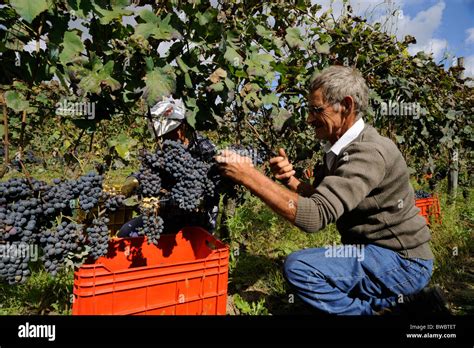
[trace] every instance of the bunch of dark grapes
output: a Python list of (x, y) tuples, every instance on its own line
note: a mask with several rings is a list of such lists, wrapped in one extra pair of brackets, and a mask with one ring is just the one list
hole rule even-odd
[(163, 167), (163, 160), (162, 153), (159, 149), (156, 153), (146, 152), (139, 157), (141, 164), (139, 171), (136, 175), (136, 177), (139, 182), (139, 186), (138, 190), (139, 194), (143, 197), (157, 197), (160, 193), (161, 188), (162, 184), (161, 180), (160, 173)]
[(74, 185), (70, 182), (66, 181), (62, 181), (59, 179), (53, 179), (53, 185), (48, 188), (41, 197), (43, 204), (44, 215), (56, 215), (63, 211), (69, 207), (69, 201), (75, 198), (74, 191), (73, 189)]
[(154, 153), (150, 152), (146, 152), (142, 155), (141, 155), (139, 159), (141, 163), (144, 167), (150, 168), (154, 171), (156, 172), (163, 168), (163, 158), (162, 156), (163, 154), (161, 150), (158, 150)]
[(7, 281), (10, 284), (24, 283), (30, 274), (29, 265), (30, 258), (29, 253), (29, 245), (21, 242), (15, 242), (5, 245), (1, 245), (2, 255), (0, 258), (0, 279)]
[(423, 190), (416, 190), (415, 193), (415, 198), (418, 199), (431, 198), (432, 196), (431, 194)]
[(125, 196), (121, 195), (112, 195), (105, 199), (105, 206), (108, 211), (113, 212), (117, 211), (120, 207), (122, 207), (124, 203), (122, 202), (125, 200)]
[(155, 213), (153, 208), (146, 208), (142, 207), (140, 210), (142, 215), (143, 222), (143, 226), (139, 228), (137, 232), (139, 236), (146, 236), (148, 244), (152, 243), (157, 245), (160, 237), (163, 232), (164, 226), (164, 222), (162, 218)]
[(139, 187), (138, 192), (144, 197), (156, 197), (160, 194), (161, 186), (161, 179), (159, 173), (153, 172), (152, 168), (141, 167), (137, 175), (137, 179), (139, 182)]
[(199, 182), (194, 182), (188, 179), (186, 179), (176, 183), (173, 187), (171, 191), (171, 197), (178, 205), (182, 209), (186, 211), (192, 211), (196, 209), (199, 205), (200, 200), (203, 195), (204, 191), (203, 187), (201, 186)]
[(80, 191), (79, 198), (79, 207), (87, 213), (95, 206), (96, 206), (102, 194), (102, 189), (103, 177), (95, 172), (90, 172), (85, 175), (80, 177), (77, 181), (76, 186), (77, 186), (76, 191)]
[(85, 239), (82, 233), (83, 226), (72, 222), (68, 223), (64, 221), (55, 227), (57, 228), (50, 229), (42, 228), (40, 235), (40, 243), (43, 251), (42, 260), (46, 270), (54, 277), (63, 266), (68, 252), (75, 253), (81, 251)]
[(9, 180), (5, 182), (0, 183), (0, 205), (13, 201), (26, 198), (32, 195), (31, 187), (30, 189), (27, 179), (19, 178), (15, 178)]
[(37, 227), (37, 216), (41, 214), (42, 212), (41, 204), (39, 200), (35, 198), (29, 198), (31, 199), (20, 200), (5, 207), (0, 208), (0, 229), (3, 233), (3, 239), (9, 241), (19, 240), (26, 243), (32, 241)]
[(204, 162), (197, 158), (192, 156), (186, 149), (182, 143), (176, 141), (166, 140), (163, 144), (164, 160), (164, 171), (175, 180), (175, 184), (171, 187), (171, 197), (178, 205), (178, 207), (185, 211), (193, 211), (200, 206), (201, 203), (209, 197), (214, 197), (216, 186), (209, 175), (212, 164)]
[(92, 222), (92, 226), (88, 227), (86, 230), (88, 237), (88, 245), (91, 247), (90, 256), (95, 260), (101, 256), (106, 255), (108, 250), (109, 232), (108, 227), (109, 219), (105, 217), (101, 217), (93, 220)]
[(192, 166), (193, 157), (186, 149), (184, 145), (180, 142), (171, 140), (165, 140), (163, 143), (164, 171), (175, 180), (179, 181), (188, 174), (188, 168)]

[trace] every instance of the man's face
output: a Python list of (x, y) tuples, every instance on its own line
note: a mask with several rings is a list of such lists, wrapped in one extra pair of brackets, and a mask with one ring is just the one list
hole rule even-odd
[[(341, 112), (341, 108), (337, 111), (324, 100), (321, 89), (319, 89), (312, 92), (308, 97), (309, 113), (307, 120), (307, 123), (311, 125), (315, 130), (316, 138), (323, 140), (328, 140), (333, 143), (339, 138), (339, 134), (343, 124), (343, 118)], [(319, 112), (314, 111), (319, 108)]]

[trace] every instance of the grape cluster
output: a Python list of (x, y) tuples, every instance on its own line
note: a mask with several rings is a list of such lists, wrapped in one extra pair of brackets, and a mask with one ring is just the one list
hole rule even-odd
[(144, 168), (142, 167), (138, 173), (137, 178), (139, 182), (139, 193), (144, 197), (156, 197), (159, 195), (161, 188), (161, 179), (159, 173), (155, 173), (151, 168)]
[(54, 179), (53, 182), (54, 185), (48, 187), (48, 188), (40, 198), (44, 201), (43, 205), (44, 215), (56, 215), (63, 211), (69, 207), (69, 201), (75, 198), (74, 196), (73, 187), (72, 183), (67, 181), (62, 181), (59, 179)]
[(26, 243), (31, 241), (34, 237), (33, 234), (37, 227), (37, 216), (42, 213), (41, 204), (39, 200), (35, 198), (26, 199), (20, 200), (6, 207), (5, 206), (0, 208), (0, 228), (3, 232), (3, 239), (8, 241), (13, 240), (19, 240)]
[(171, 189), (171, 197), (178, 205), (178, 207), (185, 211), (192, 211), (199, 207), (204, 199), (214, 196), (216, 186), (209, 175), (212, 164), (204, 162), (199, 159), (192, 156), (180, 142), (170, 140), (166, 140), (163, 144), (164, 158), (164, 171), (173, 178), (176, 182)]
[[(0, 183), (0, 246), (7, 244), (22, 243), (26, 245), (38, 244), (43, 251), (42, 260), (47, 270), (54, 275), (64, 262), (66, 256), (81, 251), (86, 241), (82, 231), (82, 225), (72, 223), (63, 222), (56, 226), (55, 221), (60, 215), (72, 216), (70, 202), (79, 198), (80, 204), (85, 210), (90, 209), (98, 203), (98, 199), (102, 196), (102, 176), (92, 172), (75, 180), (68, 180), (54, 179), (51, 185), (35, 179), (13, 179)], [(0, 259), (0, 278), (11, 283), (23, 281), (29, 274), (28, 266), (29, 256), (10, 256)], [(113, 204), (120, 204), (120, 197)]]
[(9, 180), (5, 182), (0, 183), (0, 204), (5, 204), (8, 202), (28, 197), (32, 194), (31, 190), (26, 179), (21, 178), (17, 179), (15, 178)]
[(162, 183), (161, 181), (160, 172), (163, 167), (163, 160), (162, 153), (159, 149), (155, 154), (147, 151), (139, 157), (141, 164), (139, 171), (136, 175), (139, 184), (138, 193), (143, 197), (157, 197), (160, 193)]
[(105, 201), (105, 206), (108, 211), (113, 212), (117, 211), (119, 208), (123, 206), (123, 202), (125, 198), (125, 196), (121, 195), (111, 195), (113, 196), (109, 196)]
[(30, 258), (28, 250), (29, 245), (21, 242), (14, 242), (8, 245), (1, 245), (2, 257), (0, 257), (0, 279), (6, 280), (9, 284), (24, 283), (30, 274), (29, 265)]
[(96, 206), (102, 194), (102, 189), (103, 177), (95, 172), (88, 172), (85, 176), (81, 176), (75, 185), (76, 191), (80, 191), (79, 198), (79, 205), (86, 213), (90, 211), (95, 206)]
[(59, 270), (64, 264), (66, 257), (69, 252), (74, 253), (81, 251), (85, 239), (82, 233), (83, 226), (72, 222), (68, 223), (65, 221), (59, 224), (53, 229), (42, 229), (40, 235), (40, 244), (42, 247), (43, 253), (42, 260), (46, 269), (51, 275), (55, 276)]
[(416, 190), (415, 193), (415, 197), (416, 199), (431, 198), (432, 196), (431, 194), (423, 190)]
[(159, 171), (163, 166), (163, 158), (162, 156), (163, 154), (161, 150), (159, 150), (154, 153), (148, 152), (146, 152), (139, 158), (142, 165), (145, 167), (153, 169), (155, 171)]
[(143, 222), (143, 226), (139, 228), (137, 232), (139, 236), (145, 235), (147, 238), (148, 244), (152, 243), (157, 245), (161, 234), (163, 233), (164, 223), (163, 219), (154, 212), (154, 209), (148, 209), (143, 207), (139, 210), (141, 210)]
[(109, 233), (108, 227), (109, 219), (105, 217), (101, 217), (93, 220), (92, 222), (92, 226), (88, 227), (86, 230), (88, 237), (88, 244), (91, 248), (90, 255), (94, 260), (98, 258), (107, 254), (108, 247)]

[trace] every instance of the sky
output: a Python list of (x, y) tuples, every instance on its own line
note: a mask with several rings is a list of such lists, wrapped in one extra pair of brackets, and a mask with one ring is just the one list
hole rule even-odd
[[(409, 50), (412, 55), (421, 50), (432, 54), (436, 62), (444, 61), (446, 68), (456, 64), (457, 57), (465, 57), (465, 76), (474, 77), (474, 0), (360, 0), (351, 0), (351, 4), (355, 13), (359, 15), (365, 15), (370, 22), (383, 21), (387, 18), (387, 9), (398, 10), (396, 18), (392, 16), (385, 29), (394, 34), (401, 40), (408, 34), (413, 36), (417, 39), (417, 43), (411, 46)], [(334, 0), (312, 0), (313, 3), (317, 3), (323, 6), (322, 12), (332, 7), (335, 16), (341, 12), (343, 1)]]

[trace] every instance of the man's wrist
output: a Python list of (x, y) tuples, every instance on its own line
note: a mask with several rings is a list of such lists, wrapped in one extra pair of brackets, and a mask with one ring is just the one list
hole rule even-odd
[(243, 174), (241, 178), (239, 183), (244, 186), (249, 187), (251, 184), (256, 175), (259, 175), (260, 173), (256, 168), (252, 167), (252, 168), (245, 172)]
[(288, 188), (294, 191), (296, 191), (296, 189), (298, 186), (300, 182), (295, 176), (291, 176), (285, 183), (284, 181), (284, 185)]

